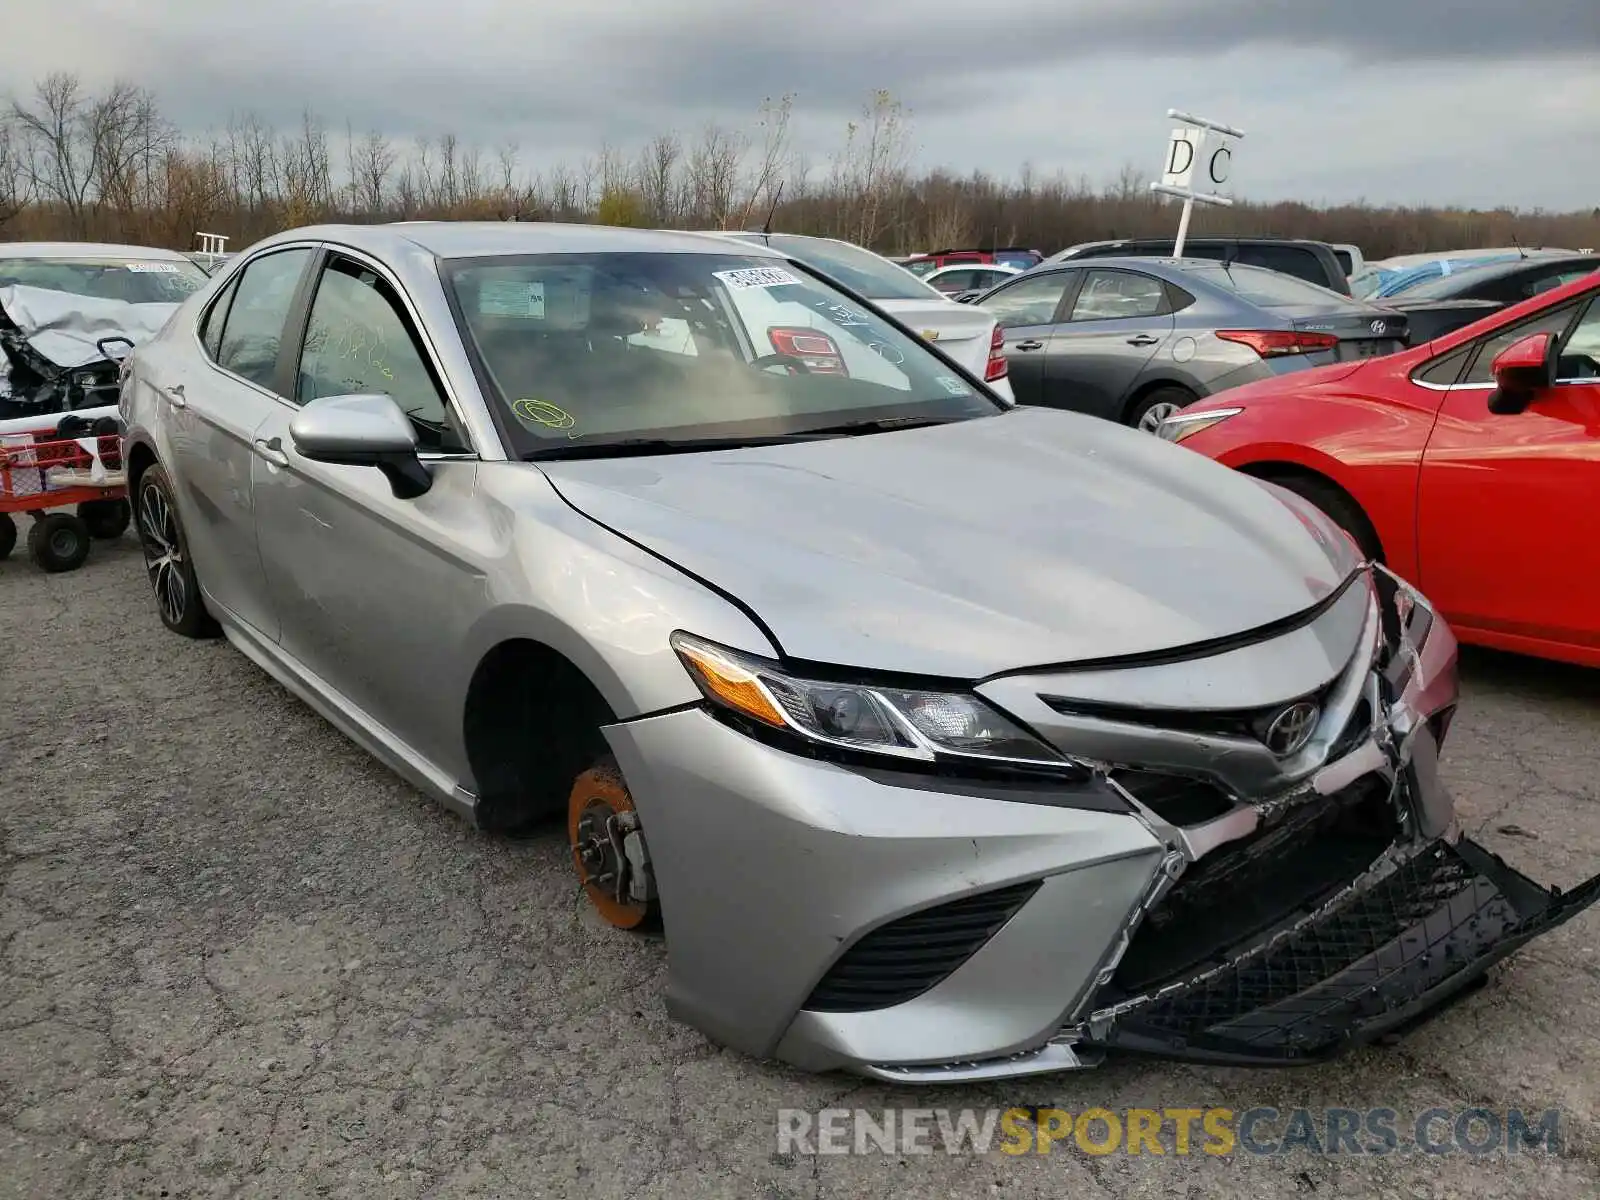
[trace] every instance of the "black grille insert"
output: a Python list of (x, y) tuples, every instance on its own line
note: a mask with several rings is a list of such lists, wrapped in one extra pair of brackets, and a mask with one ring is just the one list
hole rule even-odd
[(1368, 868), (1390, 846), (1399, 829), (1386, 780), (1371, 775), (1336, 796), (1299, 802), (1275, 823), (1247, 837), (1218, 848), (1190, 867), (1139, 927), (1111, 983), (1119, 995), (1135, 995), (1171, 981), (1176, 976), (1208, 969), (1274, 928), (1290, 923), (1343, 888)]
[(980, 893), (902, 917), (864, 935), (841, 956), (813, 991), (803, 1007), (818, 1012), (860, 1012), (889, 1007), (912, 999), (944, 980), (993, 937), (1037, 891), (1041, 881), (1035, 880)]

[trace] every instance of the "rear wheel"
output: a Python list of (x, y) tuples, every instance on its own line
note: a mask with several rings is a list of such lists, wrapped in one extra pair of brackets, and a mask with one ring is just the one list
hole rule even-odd
[(148, 574), (162, 621), (169, 629), (185, 637), (204, 638), (216, 636), (222, 631), (205, 607), (179, 516), (172, 498), (171, 485), (162, 467), (152, 465), (139, 478), (136, 498), (137, 526)]
[(1184, 388), (1176, 386), (1158, 387), (1142, 396), (1131, 405), (1125, 417), (1125, 423), (1146, 432), (1154, 433), (1163, 420), (1195, 401), (1198, 397)]
[(639, 820), (630, 792), (614, 759), (606, 755), (576, 778), (568, 801), (568, 830), (574, 865), (588, 900), (603, 919), (614, 927), (633, 930), (655, 925), (659, 920), (659, 910), (654, 891), (654, 882)]
[(28, 544), (30, 555), (42, 570), (53, 573), (72, 571), (82, 566), (89, 554), (91, 541), (90, 531), (85, 522), (74, 514), (63, 512), (48, 512), (36, 519), (29, 532)]

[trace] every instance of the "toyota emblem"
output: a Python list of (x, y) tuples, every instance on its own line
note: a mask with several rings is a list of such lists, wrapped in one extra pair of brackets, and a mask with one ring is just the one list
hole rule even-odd
[(1386, 332), (1387, 327), (1385, 321), (1381, 320), (1373, 320), (1370, 325), (1370, 329), (1373, 334), (1381, 335)]
[(1321, 714), (1317, 704), (1303, 701), (1287, 707), (1276, 716), (1268, 727), (1263, 740), (1268, 749), (1277, 757), (1287, 757), (1297, 752), (1307, 744), (1316, 728)]

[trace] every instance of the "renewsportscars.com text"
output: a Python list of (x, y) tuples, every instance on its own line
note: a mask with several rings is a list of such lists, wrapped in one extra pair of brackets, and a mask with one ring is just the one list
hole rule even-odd
[(1260, 1106), (1248, 1108), (1090, 1108), (1077, 1112), (1057, 1108), (965, 1109), (780, 1109), (777, 1117), (777, 1151), (785, 1155), (948, 1154), (1046, 1154), (1058, 1152), (1098, 1155), (1332, 1155), (1561, 1153), (1559, 1110), (1540, 1111), (1431, 1108), (1408, 1116), (1392, 1108), (1281, 1109)]

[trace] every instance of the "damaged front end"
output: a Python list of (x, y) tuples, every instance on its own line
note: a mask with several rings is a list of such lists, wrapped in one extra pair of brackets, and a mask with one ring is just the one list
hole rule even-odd
[[(1600, 899), (1600, 875), (1567, 893), (1539, 886), (1461, 834), (1436, 763), (1456, 702), (1456, 641), (1419, 594), (1380, 566), (1361, 573), (1300, 629), (1200, 661), (1005, 682), (997, 700), (1031, 711), (1057, 744), (1089, 747), (1165, 849), (1164, 862), (1092, 981), (1041, 1054), (1065, 1052), (1084, 1065), (1111, 1049), (1225, 1064), (1286, 1064), (1320, 1059), (1406, 1027), (1483, 980), (1488, 967)], [(1216, 694), (1245, 694), (1263, 678), (1291, 671), (1315, 641), (1324, 646), (1359, 620), (1358, 650), (1330, 684), (1263, 708), (1167, 707), (1203, 673)]]
[[(74, 411), (115, 406), (119, 397), (122, 362), (154, 324), (150, 309), (162, 318), (176, 306), (132, 305), (14, 285), (0, 288), (0, 420), (39, 417)], [(66, 359), (61, 363), (39, 347), (41, 341)], [(130, 314), (125, 320), (108, 319), (107, 313), (122, 310)], [(21, 322), (8, 309), (21, 313)]]

